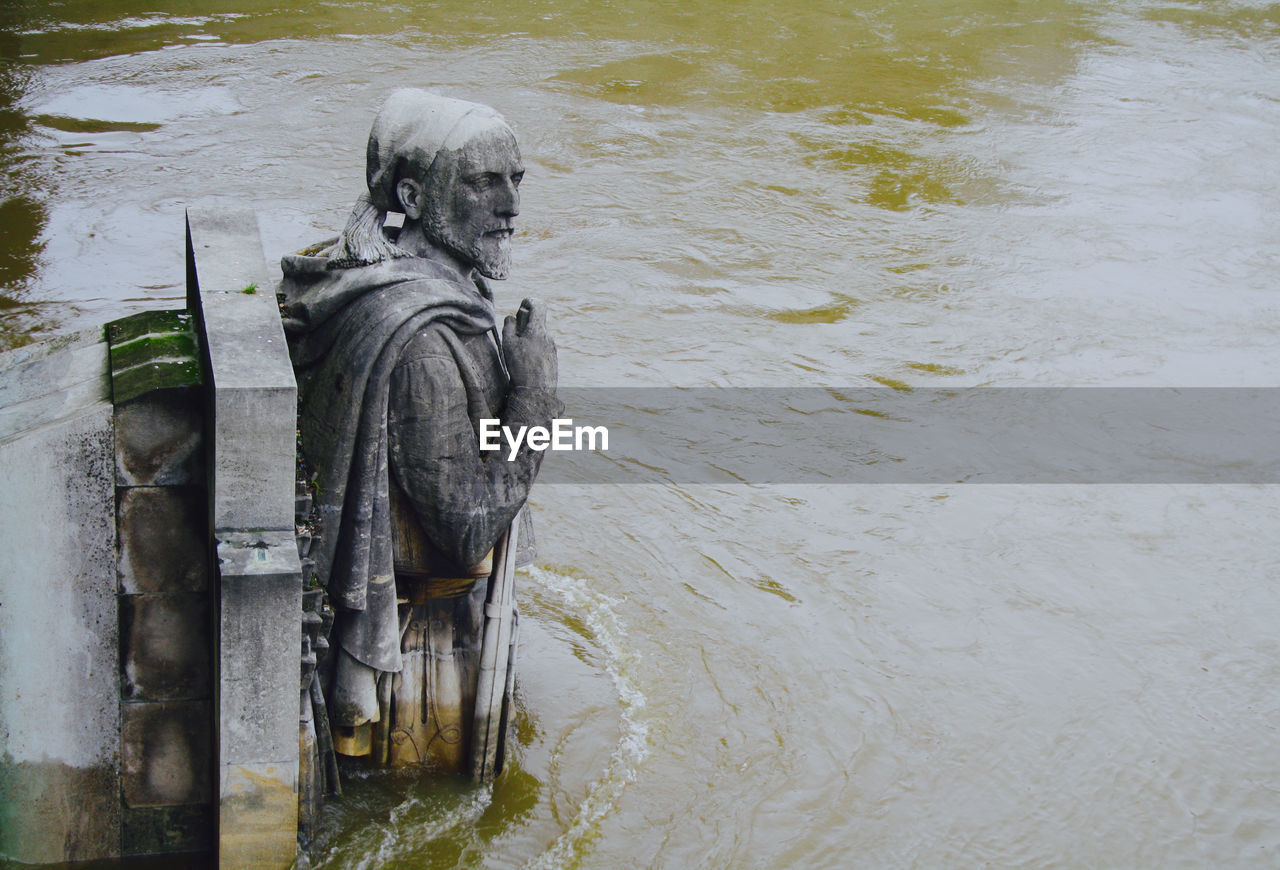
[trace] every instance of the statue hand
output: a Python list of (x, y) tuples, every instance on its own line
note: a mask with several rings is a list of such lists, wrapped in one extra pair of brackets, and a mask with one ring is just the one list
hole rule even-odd
[(527, 387), (554, 392), (558, 378), (558, 370), (556, 346), (546, 329), (545, 310), (541, 304), (530, 299), (524, 299), (516, 316), (505, 317), (502, 337), (503, 355), (513, 387)]

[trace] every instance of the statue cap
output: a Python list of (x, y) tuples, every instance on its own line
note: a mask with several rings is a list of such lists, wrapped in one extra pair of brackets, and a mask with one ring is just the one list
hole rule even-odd
[(368, 139), (366, 177), (368, 190), (358, 197), (346, 226), (334, 246), (323, 252), (329, 269), (361, 267), (392, 259), (413, 256), (398, 247), (384, 234), (383, 227), (388, 212), (400, 210), (394, 191), (399, 167), (404, 163), (420, 168), (424, 172), (432, 166), (439, 153), (446, 147), (461, 147), (466, 141), (454, 142), (457, 137), (475, 135), (476, 125), (498, 124), (508, 126), (500, 115), (489, 106), (441, 96), (424, 90), (406, 88), (391, 92), (376, 116)]
[(369, 138), (367, 152), (367, 181), (371, 203), (381, 212), (398, 211), (394, 190), (397, 168), (403, 159), (424, 169), (430, 166), (464, 118), (474, 114), (504, 124), (502, 117), (489, 106), (442, 96), (424, 90), (404, 88), (394, 91), (387, 99), (375, 119)]

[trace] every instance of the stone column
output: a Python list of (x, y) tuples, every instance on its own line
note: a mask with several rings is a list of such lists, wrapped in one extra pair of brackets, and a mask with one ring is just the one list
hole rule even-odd
[(188, 297), (202, 334), (208, 377), (210, 457), (210, 516), (218, 569), (215, 675), (218, 860), (222, 867), (289, 867), (296, 856), (301, 573), (293, 527), (296, 417), (296, 387), (272, 286), (268, 284), (256, 217), (250, 210), (190, 209), (187, 218)]

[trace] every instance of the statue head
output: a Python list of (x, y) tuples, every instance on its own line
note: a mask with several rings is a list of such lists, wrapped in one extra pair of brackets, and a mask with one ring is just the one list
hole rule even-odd
[[(510, 263), (510, 242), (519, 208), (518, 187), (524, 171), (514, 134), (498, 114), (487, 106), (438, 96), (421, 90), (405, 89), (392, 93), (375, 119), (368, 143), (366, 205), (358, 204), (337, 251), (338, 265), (358, 265), (398, 256), (431, 256), (449, 261), (465, 273), (473, 268), (489, 278), (506, 278)], [(404, 213), (404, 226), (394, 245), (380, 229), (388, 212)]]

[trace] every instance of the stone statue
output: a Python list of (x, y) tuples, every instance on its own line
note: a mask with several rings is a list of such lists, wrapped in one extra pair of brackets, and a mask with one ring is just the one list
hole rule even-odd
[[(374, 121), (367, 149), (367, 194), (361, 196), (340, 238), (283, 259), (283, 313), (299, 387), (301, 452), (313, 468), (321, 533), (311, 553), (337, 615), (326, 695), (337, 751), (393, 766), (427, 760), (447, 769), (466, 771), (491, 554), (527, 500), (542, 454), (525, 446), (515, 457), (479, 450), (479, 419), (500, 419), (504, 425), (548, 426), (563, 408), (555, 396), (558, 363), (541, 304), (528, 300), (498, 329), (489, 279), (506, 278), (523, 168), (514, 133), (497, 113), (485, 106), (409, 89), (392, 93)], [(404, 214), (402, 229), (383, 228), (392, 211)]]

